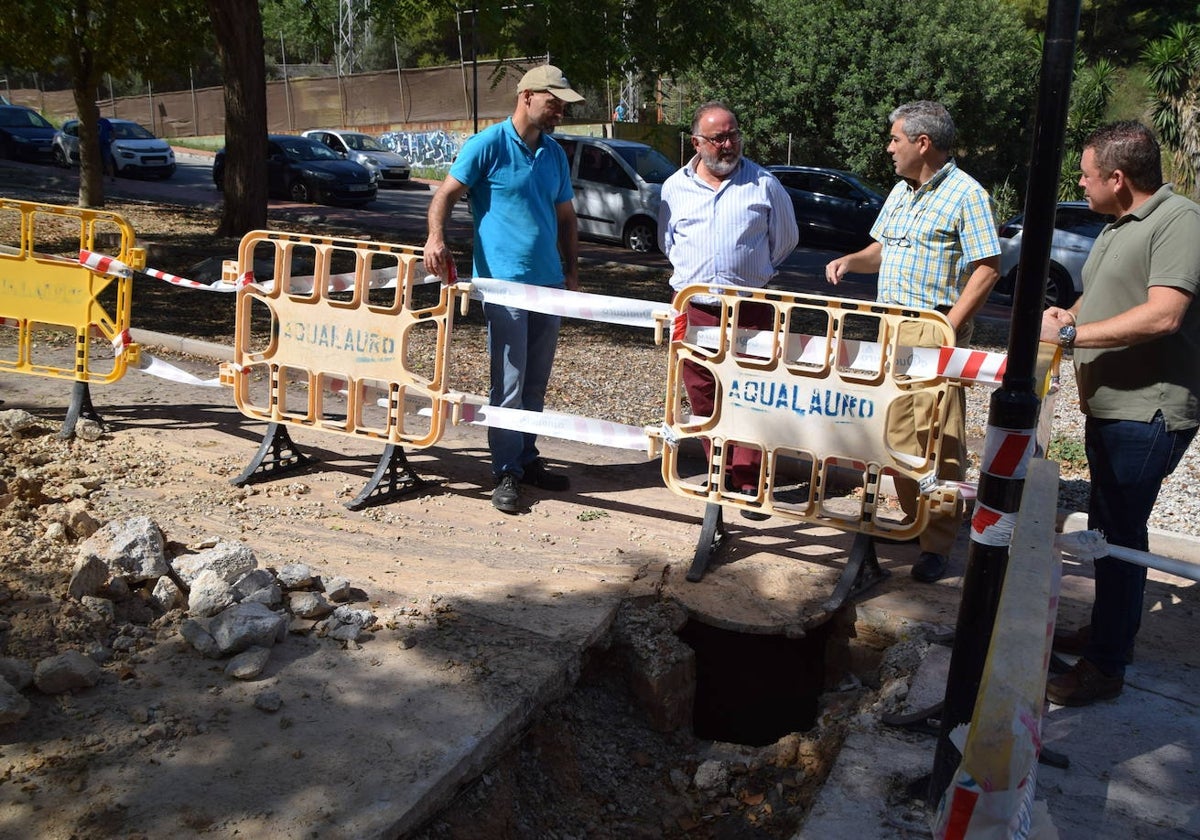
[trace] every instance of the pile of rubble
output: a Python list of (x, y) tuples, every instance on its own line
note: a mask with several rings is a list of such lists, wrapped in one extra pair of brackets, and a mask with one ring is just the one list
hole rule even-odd
[[(0, 591), (0, 724), (22, 720), (32, 707), (25, 693), (34, 690), (50, 695), (71, 693), (97, 685), (104, 666), (141, 651), (177, 632), (203, 657), (226, 660), (225, 674), (232, 679), (253, 680), (267, 667), (273, 647), (290, 633), (313, 634), (347, 645), (356, 644), (381, 626), (374, 612), (353, 605), (367, 601), (367, 594), (343, 578), (326, 579), (305, 563), (286, 563), (278, 569), (260, 567), (252, 549), (240, 542), (217, 537), (189, 547), (167, 542), (159, 526), (147, 515), (99, 524), (86, 501), (89, 490), (85, 476), (76, 490), (67, 485), (56, 489), (57, 497), (48, 495), (36, 457), (30, 465), (11, 458), (0, 475), (0, 511), (11, 524), (4, 536), (42, 544), (30, 547), (40, 558), (75, 555), (73, 572), (66, 578), (67, 562), (61, 562), (62, 577), (56, 581), (53, 562), (40, 571), (41, 591), (9, 581)], [(0, 436), (18, 439), (47, 432), (38, 419), (22, 410), (0, 412)], [(16, 557), (16, 565), (33, 565), (28, 558)], [(9, 655), (13, 646), (25, 655)]]

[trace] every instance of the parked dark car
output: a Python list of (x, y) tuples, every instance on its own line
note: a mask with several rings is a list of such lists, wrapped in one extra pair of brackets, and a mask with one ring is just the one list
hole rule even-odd
[(869, 232), (883, 204), (885, 195), (881, 190), (851, 172), (832, 168), (776, 165), (767, 167), (780, 181), (791, 197), (803, 245), (832, 245), (855, 249), (871, 244)]
[[(1100, 214), (1090, 209), (1086, 201), (1058, 202), (1056, 208), (1045, 294), (1045, 306), (1070, 307), (1082, 291), (1082, 267), (1103, 227), (1115, 219), (1111, 216)], [(1014, 292), (1023, 234), (1024, 214), (1014, 217), (1003, 224), (999, 231), (1001, 251), (1001, 278), (996, 287), (998, 293), (1010, 295)]]
[[(344, 204), (362, 206), (374, 200), (377, 192), (376, 177), (360, 164), (343, 159), (325, 145), (307, 137), (288, 135), (269, 135), (267, 145), (268, 191), (271, 196), (299, 202)], [(214, 183), (219, 191), (223, 188), (225, 150), (221, 149), (215, 155), (212, 173)]]
[(25, 160), (40, 163), (50, 163), (52, 159), (52, 143), (55, 132), (55, 127), (37, 112), (27, 107), (15, 105), (0, 105), (0, 157), (17, 160)]

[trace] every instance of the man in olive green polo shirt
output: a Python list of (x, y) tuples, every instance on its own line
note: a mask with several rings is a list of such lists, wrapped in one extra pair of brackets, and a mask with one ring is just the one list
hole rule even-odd
[[(1200, 281), (1200, 207), (1162, 183), (1160, 148), (1149, 129), (1136, 122), (1120, 122), (1097, 130), (1083, 145), (1080, 185), (1092, 210), (1117, 217), (1100, 234), (1083, 269), (1083, 294), (1070, 310), (1047, 309), (1040, 338), (1073, 350), (1081, 407), (1085, 415), (1085, 446), (1090, 473), (1089, 529), (1102, 531), (1109, 544), (1145, 551), (1148, 547), (1147, 523), (1163, 480), (1174, 470), (1200, 426), (1200, 309), (1195, 300)], [(1146, 568), (1106, 556), (1095, 561), (1095, 594), (1090, 627), (1064, 639), (1082, 655), (1071, 670), (1048, 681), (1047, 699), (1061, 705), (1084, 705), (1118, 696), (1140, 624)]]

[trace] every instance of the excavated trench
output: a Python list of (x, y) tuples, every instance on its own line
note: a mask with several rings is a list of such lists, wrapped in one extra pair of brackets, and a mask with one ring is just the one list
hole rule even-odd
[(844, 607), (797, 639), (780, 634), (739, 632), (707, 623), (668, 598), (651, 602), (631, 600), (623, 603), (607, 640), (586, 653), (579, 681), (568, 694), (541, 712), (522, 738), (415, 836), (415, 840), (494, 838), (791, 838), (799, 828), (839, 751), (844, 734), (841, 722), (874, 694), (855, 679), (853, 691), (834, 690), (846, 682), (851, 660), (868, 669), (876, 657), (851, 656), (854, 607)]

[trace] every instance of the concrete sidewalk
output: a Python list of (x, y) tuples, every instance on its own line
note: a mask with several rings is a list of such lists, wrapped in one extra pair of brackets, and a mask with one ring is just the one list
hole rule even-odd
[[(1127, 671), (1125, 689), (1118, 699), (1080, 708), (1050, 706), (1043, 722), (1043, 746), (1066, 757), (1070, 765), (1064, 769), (1039, 765), (1035, 798), (1043, 802), (1050, 822), (1062, 840), (1122, 840), (1135, 837), (1168, 840), (1200, 837), (1200, 716), (1196, 712), (1200, 690), (1200, 653), (1194, 643), (1200, 596), (1194, 582), (1151, 570), (1147, 586), (1146, 609), (1133, 663)], [(931, 813), (902, 793), (932, 770), (936, 739), (865, 720), (851, 733), (797, 840), (839, 837), (867, 837), (885, 840), (928, 836)], [(1071, 628), (1086, 623), (1092, 588), (1091, 564), (1065, 558), (1058, 622)], [(909, 698), (917, 701), (910, 709), (926, 707), (943, 694), (950, 657), (948, 648), (934, 647), (920, 670)], [(1200, 541), (1164, 532), (1151, 532), (1151, 552), (1200, 564)], [(1083, 529), (1086, 517), (1078, 514), (1068, 517), (1063, 530)]]

